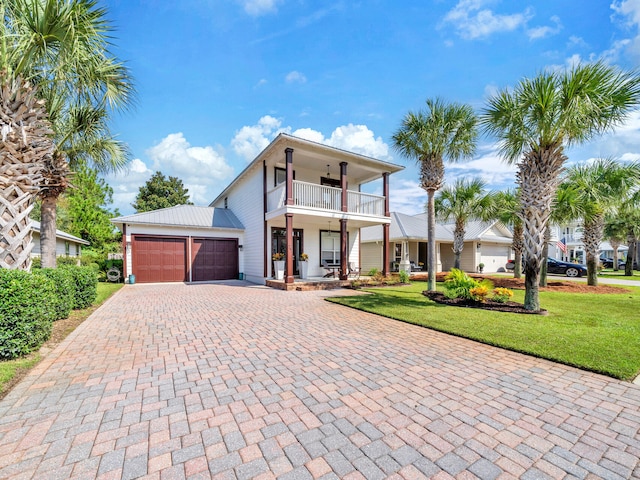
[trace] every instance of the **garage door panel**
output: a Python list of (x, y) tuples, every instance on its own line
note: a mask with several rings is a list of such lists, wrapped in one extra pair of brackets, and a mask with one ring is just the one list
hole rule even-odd
[(194, 238), (192, 242), (192, 281), (198, 281), (221, 280), (234, 279), (238, 277), (238, 244), (236, 239), (228, 239)]
[(137, 281), (141, 283), (158, 282), (181, 282), (186, 281), (186, 238), (153, 237), (133, 236), (133, 271)]

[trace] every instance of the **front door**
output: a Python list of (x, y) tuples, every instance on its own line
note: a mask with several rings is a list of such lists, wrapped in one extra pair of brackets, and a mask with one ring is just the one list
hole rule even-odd
[[(299, 266), (300, 254), (303, 253), (303, 230), (299, 229), (293, 229), (293, 251), (294, 259), (293, 263), (294, 267), (293, 275), (299, 275)], [(286, 229), (283, 229), (272, 227), (272, 253), (282, 253), (286, 255)], [(286, 271), (284, 275), (288, 275)]]

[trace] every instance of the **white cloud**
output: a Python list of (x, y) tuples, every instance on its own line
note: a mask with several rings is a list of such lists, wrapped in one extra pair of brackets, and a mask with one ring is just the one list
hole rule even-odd
[(488, 190), (502, 190), (508, 188), (512, 188), (515, 184), (515, 176), (517, 169), (517, 165), (506, 163), (499, 154), (495, 145), (480, 148), (481, 153), (480, 157), (474, 159), (466, 162), (451, 163), (446, 165), (445, 174), (447, 183), (452, 183), (459, 178), (479, 178), (486, 182)]
[(416, 215), (424, 212), (427, 199), (427, 194), (425, 190), (421, 188), (418, 181), (409, 180), (398, 178), (393, 174), (390, 178), (390, 210), (403, 213), (409, 215)]
[(482, 8), (489, 2), (486, 0), (460, 0), (456, 6), (446, 14), (443, 20), (443, 24), (451, 24), (454, 28), (459, 36), (466, 39), (474, 39), (487, 37), (495, 33), (512, 31), (521, 26), (525, 25), (532, 16), (528, 9), (523, 12), (507, 15), (496, 14), (490, 9)]
[(632, 38), (622, 40), (613, 45), (613, 51), (624, 49), (628, 51), (632, 56), (637, 58), (640, 57), (640, 35), (639, 31), (640, 23), (640, 0), (624, 0), (622, 1), (614, 1), (611, 5), (611, 7), (617, 15), (621, 16), (625, 22), (633, 32)]
[(268, 82), (267, 80), (263, 78), (258, 81), (254, 88), (257, 88), (262, 87), (262, 86), (267, 84)]
[(214, 194), (221, 189), (232, 176), (234, 172), (233, 168), (229, 166), (220, 150), (211, 146), (197, 147), (191, 146), (182, 133), (172, 133), (145, 152), (150, 160), (148, 164), (139, 159), (134, 159), (129, 165), (127, 170), (116, 174), (111, 174), (105, 178), (114, 191), (114, 206), (120, 209), (125, 214), (131, 213), (131, 206), (141, 187), (152, 175), (156, 171), (161, 171), (166, 177), (174, 176), (180, 179), (189, 191), (190, 199), (197, 205), (206, 205), (214, 198)]
[(383, 160), (390, 160), (388, 145), (379, 136), (375, 137), (374, 133), (365, 125), (356, 125), (350, 124), (337, 127), (328, 138), (321, 132), (308, 128), (302, 128), (294, 131), (290, 126), (282, 127), (282, 121), (268, 115), (261, 117), (256, 125), (246, 126), (237, 131), (235, 136), (230, 143), (237, 154), (249, 161), (253, 160), (280, 132), (285, 132), (297, 137)]
[(269, 115), (262, 116), (256, 125), (248, 126), (243, 126), (235, 135), (231, 142), (231, 145), (236, 153), (242, 157), (248, 162), (252, 161), (270, 142), (281, 130), (281, 120)]
[(238, 0), (240, 4), (243, 8), (246, 13), (252, 16), (259, 16), (277, 11), (277, 7), (281, 0)]
[(306, 83), (307, 79), (305, 75), (297, 71), (291, 71), (286, 75), (285, 79), (286, 83), (292, 84), (293, 83), (298, 83), (302, 84)]
[(543, 26), (539, 27), (531, 28), (527, 30), (527, 34), (530, 40), (535, 40), (543, 38), (554, 35), (558, 33), (562, 30), (562, 25), (558, 16), (553, 16), (549, 19), (556, 25), (554, 26)]

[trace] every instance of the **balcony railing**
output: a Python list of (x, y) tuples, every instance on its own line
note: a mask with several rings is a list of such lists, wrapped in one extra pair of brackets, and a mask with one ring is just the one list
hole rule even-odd
[[(293, 181), (293, 200), (295, 206), (306, 207), (324, 210), (341, 211), (341, 196), (342, 192), (340, 188), (326, 186), (299, 181)], [(383, 196), (369, 194), (353, 191), (347, 191), (347, 212), (352, 213), (368, 215), (383, 216), (385, 200)], [(282, 183), (268, 193), (268, 212), (284, 207), (286, 201), (285, 184)]]

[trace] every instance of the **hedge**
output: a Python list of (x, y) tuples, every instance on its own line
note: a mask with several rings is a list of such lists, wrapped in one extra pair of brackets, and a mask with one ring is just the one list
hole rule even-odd
[(43, 275), (35, 275), (25, 271), (0, 269), (0, 358), (10, 359), (25, 355), (41, 346), (50, 336), (55, 313), (51, 306), (56, 300), (57, 291), (54, 281)]
[(91, 306), (97, 296), (97, 292), (98, 278), (95, 269), (89, 266), (63, 266), (59, 269), (64, 269), (71, 273), (72, 278), (72, 282), (74, 286), (74, 296), (73, 309), (82, 309)]
[(56, 298), (51, 307), (54, 311), (55, 320), (64, 319), (68, 317), (75, 303), (74, 297), (75, 295), (75, 281), (70, 269), (66, 268), (52, 269), (33, 269), (34, 274), (44, 275), (54, 281), (57, 292)]

